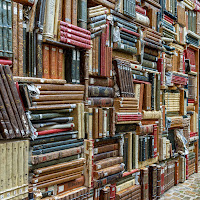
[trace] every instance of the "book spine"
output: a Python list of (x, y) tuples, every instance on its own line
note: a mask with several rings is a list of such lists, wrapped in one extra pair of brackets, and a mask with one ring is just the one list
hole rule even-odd
[(85, 43), (90, 45), (91, 44), (91, 40), (83, 38), (84, 37), (80, 37), (69, 33), (62, 32), (61, 30), (61, 36), (65, 36), (64, 37), (72, 39), (80, 42)]
[[(55, 8), (56, 4), (55, 6), (56, 1), (54, 0), (46, 0), (46, 6), (45, 10), (46, 10), (44, 30), (43, 32), (43, 36), (48, 38), (53, 39), (54, 37), (54, 22), (53, 18), (54, 19), (55, 12)], [(68, 14), (71, 9), (71, 7), (68, 11)]]
[(36, 68), (37, 72), (37, 76), (38, 78), (42, 78), (43, 76), (43, 65), (42, 60), (43, 62), (42, 57), (42, 52), (43, 54), (42, 49), (42, 35), (39, 33), (37, 33), (37, 45), (36, 50), (37, 54), (36, 63), (37, 67)]
[(63, 79), (63, 71), (64, 65), (63, 67), (64, 58), (63, 49), (59, 48), (58, 51), (58, 57), (57, 61), (58, 71), (57, 69), (58, 74), (57, 75), (58, 79)]
[(19, 76), (23, 76), (23, 5), (19, 4), (18, 5), (18, 27), (17, 25), (18, 29), (17, 27), (18, 33), (18, 64)]
[(43, 65), (43, 78), (50, 78), (50, 46), (46, 44), (43, 44), (43, 49), (42, 54), (43, 52), (42, 56), (43, 54), (43, 63), (42, 61)]
[(52, 46), (50, 46), (50, 78), (55, 79), (57, 78), (57, 72), (56, 74), (57, 66), (57, 48)]
[(78, 26), (84, 29), (87, 29), (87, 0), (78, 0)]

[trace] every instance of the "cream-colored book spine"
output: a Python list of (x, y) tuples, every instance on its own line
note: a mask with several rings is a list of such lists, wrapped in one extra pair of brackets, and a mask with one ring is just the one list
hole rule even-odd
[(54, 26), (54, 40), (57, 41), (58, 28), (58, 24), (59, 12), (61, 1), (59, 0), (54, 0), (56, 1), (55, 4), (55, 11)]
[(91, 108), (88, 109), (89, 114), (89, 118), (88, 122), (89, 126), (88, 124), (89, 129), (88, 134), (88, 139), (92, 139), (92, 135), (93, 125), (93, 109)]
[(130, 133), (127, 133), (128, 137), (128, 148), (127, 146), (128, 150), (128, 157), (127, 170), (130, 171), (132, 170), (132, 152), (133, 154), (132, 149), (132, 132), (128, 132)]
[(56, 4), (55, 0), (47, 0), (46, 3), (45, 21), (44, 28), (43, 36), (48, 38), (53, 39), (54, 37), (54, 26), (55, 10), (55, 4)]
[(6, 190), (6, 142), (1, 142), (0, 145), (0, 193)]
[(106, 137), (107, 133), (107, 111), (105, 110), (103, 110), (103, 137)]
[(23, 172), (24, 174), (23, 170), (24, 172), (23, 161), (24, 158), (23, 153), (24, 155), (23, 150), (24, 142), (22, 141), (19, 142), (18, 151), (18, 163), (17, 161), (18, 167), (18, 186), (22, 186), (24, 183), (24, 179), (23, 174), (24, 176)]
[(14, 188), (18, 186), (18, 165), (16, 164), (18, 161), (18, 149), (19, 143), (20, 142), (16, 141), (12, 143), (12, 187)]
[(117, 186), (116, 187), (116, 193), (117, 193), (125, 189), (134, 185), (135, 185), (135, 179), (131, 179), (133, 180), (128, 181)]
[(78, 123), (77, 122), (78, 128), (78, 138), (79, 140), (82, 136), (82, 131), (81, 118), (81, 103), (79, 103), (77, 104), (77, 108), (78, 114), (77, 112), (78, 116), (77, 115), (78, 119), (77, 121)]
[(12, 142), (7, 142), (6, 147), (6, 178), (7, 180), (6, 189), (11, 189), (12, 187)]
[(85, 104), (81, 103), (81, 131), (82, 135), (81, 133), (81, 138), (85, 138), (85, 127), (84, 118), (85, 112), (84, 105)]
[(23, 156), (24, 158), (24, 165), (23, 163), (24, 169), (23, 171), (24, 175), (24, 184), (28, 185), (28, 170), (29, 172), (28, 167), (29, 152), (29, 140), (24, 140)]

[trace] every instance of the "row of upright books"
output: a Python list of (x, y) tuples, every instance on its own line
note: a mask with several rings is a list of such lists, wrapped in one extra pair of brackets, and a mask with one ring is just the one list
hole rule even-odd
[(188, 0), (181, 1), (173, 0), (125, 0), (116, 2), (112, 0), (61, 0), (15, 1), (11, 2), (2, 0), (0, 4), (0, 13), (3, 15), (0, 30), (3, 39), (0, 43), (0, 129), (0, 159), (4, 162), (0, 162), (0, 199), (26, 199), (37, 200), (88, 199), (93, 200), (124, 199), (159, 199), (164, 192), (180, 182), (184, 182), (192, 174), (198, 170), (198, 92), (199, 38), (200, 2)]

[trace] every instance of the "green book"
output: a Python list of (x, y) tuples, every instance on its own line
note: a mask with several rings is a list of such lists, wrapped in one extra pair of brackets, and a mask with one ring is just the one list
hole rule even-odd
[(87, 0), (78, 0), (78, 26), (82, 28), (87, 29)]

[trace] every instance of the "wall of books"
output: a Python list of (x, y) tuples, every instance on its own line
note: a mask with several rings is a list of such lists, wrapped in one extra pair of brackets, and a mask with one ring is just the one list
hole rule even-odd
[(0, 0), (0, 162), (0, 200), (28, 200), (73, 200), (77, 199), (100, 200), (120, 200), (137, 199), (148, 200), (159, 199), (165, 191), (177, 184), (186, 180), (192, 174), (198, 172), (198, 108), (200, 17), (200, 2), (195, 0), (45, 0)]

